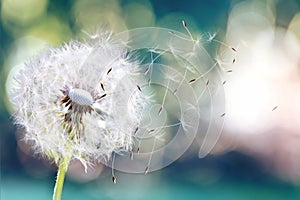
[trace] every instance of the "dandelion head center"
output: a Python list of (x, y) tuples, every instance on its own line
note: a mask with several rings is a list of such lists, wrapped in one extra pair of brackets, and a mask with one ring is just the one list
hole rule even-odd
[(70, 87), (72, 88), (66, 86), (65, 88), (60, 91), (64, 94), (63, 95), (59, 100), (59, 104), (66, 108), (62, 113), (63, 115), (64, 121), (68, 123), (71, 123), (72, 125), (77, 124), (77, 125), (82, 123), (82, 120), (85, 113), (90, 113), (94, 110), (93, 107), (95, 100), (97, 100), (97, 96), (94, 95), (93, 91), (83, 89), (74, 87)]
[(92, 96), (88, 91), (81, 89), (75, 88), (70, 90), (68, 95), (69, 97), (73, 102), (83, 106), (88, 106), (92, 105), (94, 101)]

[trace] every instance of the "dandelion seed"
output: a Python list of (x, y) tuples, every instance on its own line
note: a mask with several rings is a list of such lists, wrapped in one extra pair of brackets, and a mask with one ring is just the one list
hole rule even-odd
[(195, 77), (193, 80), (192, 78), (189, 82), (190, 84), (196, 81)]
[(223, 81), (222, 85), (225, 85), (226, 84), (226, 80), (224, 81)]
[(183, 19), (182, 22), (182, 23), (185, 28), (187, 27), (186, 23)]
[(237, 59), (233, 59), (232, 63), (234, 64), (236, 60)]
[(105, 91), (104, 86), (105, 85), (101, 82), (100, 84), (103, 91)]
[(150, 133), (155, 131), (155, 129), (152, 129), (148, 131)]
[(134, 132), (134, 135), (137, 133), (139, 128), (137, 126)]
[(274, 106), (276, 107), (273, 107), (272, 111), (276, 110), (278, 107), (279, 106)]
[(226, 47), (229, 48), (234, 51), (237, 52), (237, 50), (233, 47), (227, 44), (226, 43), (219, 40), (213, 38), (212, 41), (213, 41)]
[(148, 75), (147, 74), (150, 70), (150, 65), (149, 65), (144, 72), (144, 75)]
[(189, 35), (192, 41), (195, 41), (192, 36), (191, 32), (189, 30), (185, 21), (183, 20), (182, 19), (182, 24), (185, 29)]
[(149, 170), (149, 167), (148, 166), (145, 168), (144, 175), (148, 175), (147, 174)]
[(112, 68), (110, 68), (107, 72), (107, 76), (112, 70)]
[(206, 86), (208, 86), (209, 82), (209, 80), (206, 81)]
[(220, 117), (224, 117), (225, 115), (225, 113), (224, 113), (220, 115)]
[(117, 180), (115, 176), (112, 176), (112, 181), (115, 185), (117, 182)]
[(234, 71), (230, 69), (231, 70), (227, 70), (228, 73), (232, 73)]
[(97, 99), (99, 100), (107, 96), (107, 94), (104, 94), (102, 95)]
[(142, 92), (141, 88), (138, 84), (137, 86), (138, 90), (141, 92)]
[(161, 106), (158, 112), (158, 115), (160, 115), (163, 109), (163, 107)]

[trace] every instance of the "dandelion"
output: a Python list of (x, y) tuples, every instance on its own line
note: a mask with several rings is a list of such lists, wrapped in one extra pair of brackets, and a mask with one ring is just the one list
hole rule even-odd
[[(54, 161), (58, 166), (58, 172), (56, 185), (54, 191), (53, 199), (60, 199), (65, 175), (70, 161), (77, 158), (87, 168), (94, 160), (107, 163), (113, 153), (120, 153), (131, 150), (133, 145), (133, 136), (141, 120), (141, 114), (147, 103), (147, 97), (136, 88), (137, 81), (133, 75), (138, 69), (138, 64), (129, 58), (124, 48), (110, 40), (111, 34), (103, 33), (91, 42), (82, 42), (74, 41), (59, 48), (52, 48), (31, 59), (15, 77), (14, 87), (10, 94), (10, 99), (16, 110), (14, 117), (15, 123), (25, 129), (24, 139), (32, 144), (36, 152)], [(126, 102), (128, 112), (121, 113), (125, 108), (118, 108), (129, 95), (132, 101)], [(121, 123), (119, 119), (122, 114), (125, 121)]]

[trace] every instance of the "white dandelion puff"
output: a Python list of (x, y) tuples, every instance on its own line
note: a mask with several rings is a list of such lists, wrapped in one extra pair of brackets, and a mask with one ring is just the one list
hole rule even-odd
[[(137, 62), (130, 61), (126, 56), (126, 50), (119, 45), (113, 43), (110, 39), (110, 34), (101, 34), (92, 43), (74, 41), (59, 48), (53, 48), (31, 59), (24, 67), (15, 78), (15, 83), (9, 97), (16, 109), (15, 122), (25, 128), (26, 132), (23, 139), (33, 142), (33, 147), (35, 151), (53, 160), (59, 165), (61, 159), (79, 159), (85, 167), (93, 160), (98, 160), (106, 163), (113, 152), (118, 153), (132, 149), (134, 132), (141, 120), (141, 112), (147, 104), (147, 97), (141, 92), (135, 92), (132, 96), (131, 92), (136, 88), (135, 77), (130, 75), (137, 71)], [(120, 118), (124, 113), (118, 112), (118, 106), (126, 104), (130, 115), (123, 116), (125, 123), (120, 123)], [(131, 101), (123, 103), (125, 96), (130, 96)], [(122, 90), (115, 88), (122, 85)]]

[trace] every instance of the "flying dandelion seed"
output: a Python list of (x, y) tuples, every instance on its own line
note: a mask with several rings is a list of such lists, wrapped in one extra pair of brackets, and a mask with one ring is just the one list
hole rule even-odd
[(277, 106), (276, 106), (272, 108), (272, 111), (274, 111), (279, 107)]

